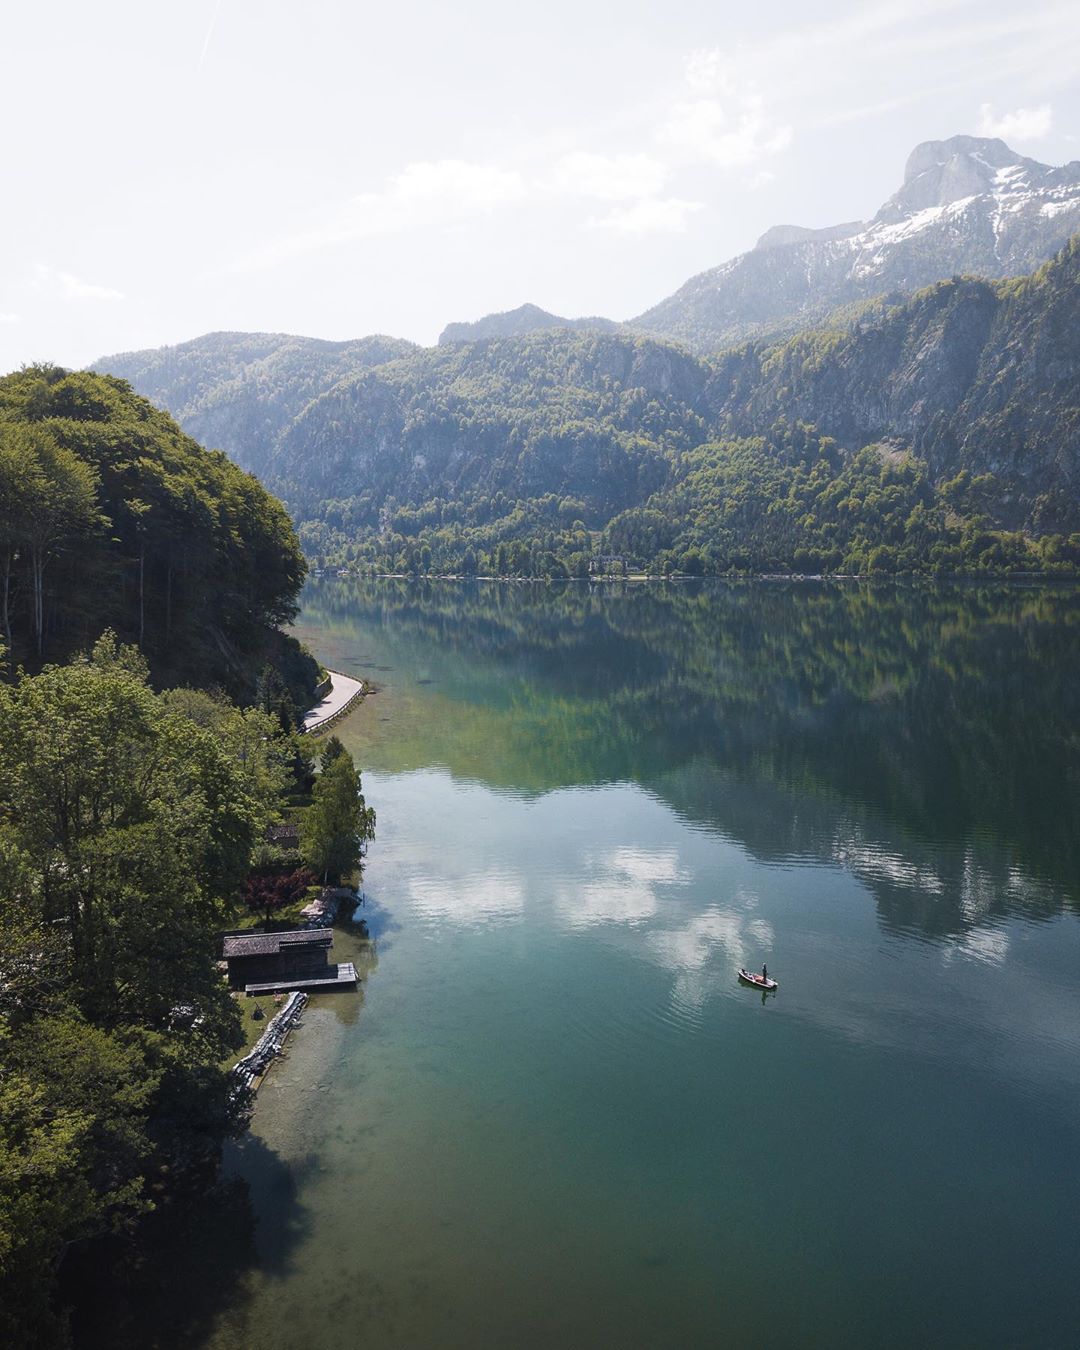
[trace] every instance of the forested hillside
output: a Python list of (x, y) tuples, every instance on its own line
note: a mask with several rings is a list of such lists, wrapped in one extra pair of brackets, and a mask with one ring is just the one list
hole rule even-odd
[(188, 433), (203, 444), (225, 449), (242, 468), (261, 474), (266, 466), (266, 456), (278, 436), (309, 402), (347, 376), (417, 350), (411, 342), (378, 335), (339, 343), (284, 334), (214, 333), (177, 346), (119, 354), (97, 363), (93, 369), (127, 379), (139, 392), (174, 415)]
[(298, 700), (314, 683), (315, 664), (276, 627), (291, 617), (305, 565), (285, 509), (251, 476), (241, 471), (220, 452), (205, 452), (164, 413), (115, 378), (38, 365), (0, 379), (0, 639), (7, 650), (7, 664), (36, 667), (86, 649), (108, 627), (139, 646), (159, 683), (214, 684), (249, 699), (266, 663), (279, 667)]
[[(959, 278), (937, 284), (904, 302), (873, 302), (836, 317), (831, 326), (773, 344), (750, 344), (710, 359), (633, 333), (580, 333), (564, 329), (422, 349), (347, 377), (313, 400), (259, 451), (267, 484), (287, 500), (307, 555), (324, 564), (356, 563), (394, 570), (577, 574), (608, 565), (696, 571), (1042, 569), (1074, 566), (1080, 525), (1080, 247), (1075, 241), (1030, 277), (1001, 281)], [(283, 389), (277, 407), (296, 397)]]
[(1055, 259), (1030, 276), (1000, 283), (960, 278), (931, 287), (905, 304), (839, 332), (809, 332), (774, 348), (749, 347), (720, 358), (708, 395), (724, 429), (749, 435), (782, 419), (811, 422), (850, 450), (877, 440), (891, 440), (924, 458), (934, 479), (962, 471), (995, 474), (1005, 491), (993, 507), (1010, 523), (1040, 530), (1079, 527), (1080, 469), (1080, 235)]
[(548, 312), (535, 305), (526, 303), (513, 310), (485, 316), (475, 321), (450, 323), (443, 330), (438, 339), (440, 345), (461, 342), (470, 342), (491, 338), (511, 337), (554, 328), (566, 328), (579, 331), (607, 332), (616, 330), (619, 326), (612, 320), (598, 316), (569, 319)]
[(271, 482), (288, 486), (291, 506), (301, 520), (311, 518), (332, 498), (343, 525), (377, 526), (381, 510), (441, 503), (437, 510), (474, 509), (479, 518), (551, 495), (572, 498), (574, 514), (597, 526), (615, 509), (640, 499), (666, 482), (673, 452), (700, 442), (706, 433), (706, 367), (677, 348), (628, 335), (585, 335), (556, 330), (517, 338), (429, 349), (342, 383), (310, 405), (283, 438), (269, 466)]
[(273, 462), (274, 482), (289, 498), (310, 551), (398, 568), (581, 572), (598, 556), (683, 570), (941, 570), (1072, 566), (1078, 557), (1073, 535), (1080, 527), (1080, 350), (1076, 338), (1080, 293), (1080, 247), (1075, 243), (1030, 278), (1001, 282), (962, 279), (937, 285), (903, 305), (872, 307), (845, 327), (809, 333), (775, 346), (747, 346), (710, 363), (630, 334), (588, 336), (559, 332), (421, 353), (346, 383), (309, 407), (291, 428)]

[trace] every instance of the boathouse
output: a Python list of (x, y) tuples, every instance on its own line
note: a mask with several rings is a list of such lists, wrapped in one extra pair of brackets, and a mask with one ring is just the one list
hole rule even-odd
[(227, 964), (229, 983), (232, 988), (262, 994), (295, 990), (325, 990), (355, 986), (357, 978), (353, 963), (332, 964), (329, 960), (334, 935), (329, 927), (268, 933), (247, 933), (228, 936), (224, 939), (223, 955)]

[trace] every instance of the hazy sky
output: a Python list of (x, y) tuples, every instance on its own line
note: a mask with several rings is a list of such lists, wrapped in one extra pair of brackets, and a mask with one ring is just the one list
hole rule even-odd
[(901, 181), (905, 157), (917, 142), (969, 131), (1001, 135), (1018, 150), (1053, 164), (1080, 157), (1080, 7), (1075, 0), (767, 3), (552, 0), (520, 8), (503, 0), (399, 0), (394, 4), (266, 0), (60, 0), (7, 8), (0, 99), (5, 125), (0, 222), (0, 370), (42, 358), (75, 366), (114, 351), (181, 341), (215, 329), (274, 330), (342, 339), (378, 331), (431, 343), (445, 323), (532, 301), (560, 313), (632, 317), (698, 272), (748, 248), (771, 223), (821, 225), (870, 216)]

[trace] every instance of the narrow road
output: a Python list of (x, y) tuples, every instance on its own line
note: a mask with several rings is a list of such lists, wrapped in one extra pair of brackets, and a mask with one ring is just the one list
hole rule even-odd
[(326, 697), (306, 714), (303, 721), (304, 732), (315, 732), (332, 720), (355, 699), (363, 692), (363, 685), (361, 681), (337, 672), (330, 671), (332, 685)]

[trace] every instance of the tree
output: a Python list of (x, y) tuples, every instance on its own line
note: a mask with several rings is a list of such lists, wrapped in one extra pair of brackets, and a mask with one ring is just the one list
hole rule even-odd
[(295, 782), (294, 772), (299, 742), (305, 738), (282, 731), (279, 718), (257, 707), (239, 708), (223, 695), (185, 688), (166, 690), (160, 697), (162, 705), (211, 733), (220, 747), (238, 768), (247, 792), (259, 808), (258, 833), (264, 833), (266, 827), (280, 820), (282, 803)]
[[(172, 420), (113, 377), (38, 367), (0, 377), (0, 618), (11, 661), (39, 665), (49, 658), (71, 658), (107, 626), (140, 643), (160, 683), (196, 682), (250, 698), (256, 670), (265, 662), (280, 663), (287, 642), (272, 629), (294, 616), (296, 594), (304, 574), (303, 557), (283, 506), (219, 452), (207, 452), (183, 434)], [(312, 661), (299, 681), (289, 676), (290, 692), (299, 707), (315, 675)]]
[(42, 474), (30, 480), (24, 529), (24, 535), (30, 558), (33, 600), (33, 623), (37, 652), (41, 655), (44, 639), (44, 574), (48, 563), (64, 545), (89, 532), (101, 522), (96, 506), (97, 477), (92, 468), (71, 451), (58, 445), (48, 433), (35, 429), (30, 432), (35, 442), (34, 449)]
[(136, 1037), (93, 1027), (72, 1010), (38, 1018), (18, 1036), (0, 1023), (0, 1339), (7, 1345), (67, 1345), (63, 1322), (50, 1305), (52, 1269), (65, 1244), (108, 1231), (148, 1208), (142, 1177), (152, 1149), (146, 1125), (161, 1075), (149, 1069)]
[(227, 907), (245, 875), (262, 812), (239, 768), (210, 733), (169, 708), (148, 686), (139, 653), (103, 639), (91, 660), (25, 677), (12, 689), (0, 689), (4, 750), (0, 765), (0, 822), (23, 865), (24, 907), (44, 924), (61, 924), (71, 951), (74, 1002), (85, 1015), (107, 1027), (131, 1019), (159, 1028), (166, 1026), (176, 1005), (206, 999), (206, 1027), (221, 1004), (208, 955), (213, 922)]
[(263, 915), (265, 922), (269, 923), (273, 911), (295, 903), (315, 881), (314, 875), (304, 867), (284, 873), (275, 868), (260, 868), (250, 873), (244, 884), (241, 897), (248, 908)]
[(247, 874), (258, 827), (278, 795), (278, 777), (250, 746), (271, 719), (219, 709), (211, 699), (156, 696), (148, 685), (146, 658), (108, 636), (85, 658), (0, 687), (0, 1149), (0, 1343), (50, 1346), (64, 1344), (64, 1327), (48, 1306), (53, 1276), (63, 1245), (129, 1226), (147, 1209), (151, 1189), (202, 1174), (215, 1163), (222, 1139), (246, 1123), (246, 1100), (219, 1065), (242, 1041), (237, 1009), (215, 967), (216, 929)]
[(268, 662), (259, 674), (255, 688), (255, 700), (258, 707), (274, 718), (281, 731), (289, 732), (300, 723), (292, 696), (280, 672)]
[(313, 789), (311, 806), (305, 809), (300, 818), (301, 848), (311, 868), (327, 882), (337, 882), (350, 873), (362, 873), (361, 860), (365, 845), (375, 835), (375, 810), (366, 806), (361, 790), (361, 779), (350, 754), (344, 750), (333, 758), (318, 776)]
[(345, 747), (339, 738), (333, 734), (325, 741), (320, 758), (320, 768), (324, 771), (340, 756), (346, 753)]
[(95, 528), (101, 520), (96, 507), (97, 477), (91, 467), (57, 443), (49, 433), (38, 426), (13, 424), (0, 427), (0, 596), (6, 645), (12, 647), (10, 604), (12, 568), (17, 551), (25, 548), (30, 564), (32, 595), (32, 618), (37, 652), (42, 651), (44, 628), (44, 572), (49, 561), (62, 548)]
[(0, 614), (2, 618), (5, 643), (9, 654), (12, 646), (12, 633), (10, 612), (12, 569), (17, 551), (26, 541), (26, 529), (33, 503), (44, 491), (43, 473), (34, 450), (34, 438), (30, 429), (16, 425), (0, 425), (0, 569)]

